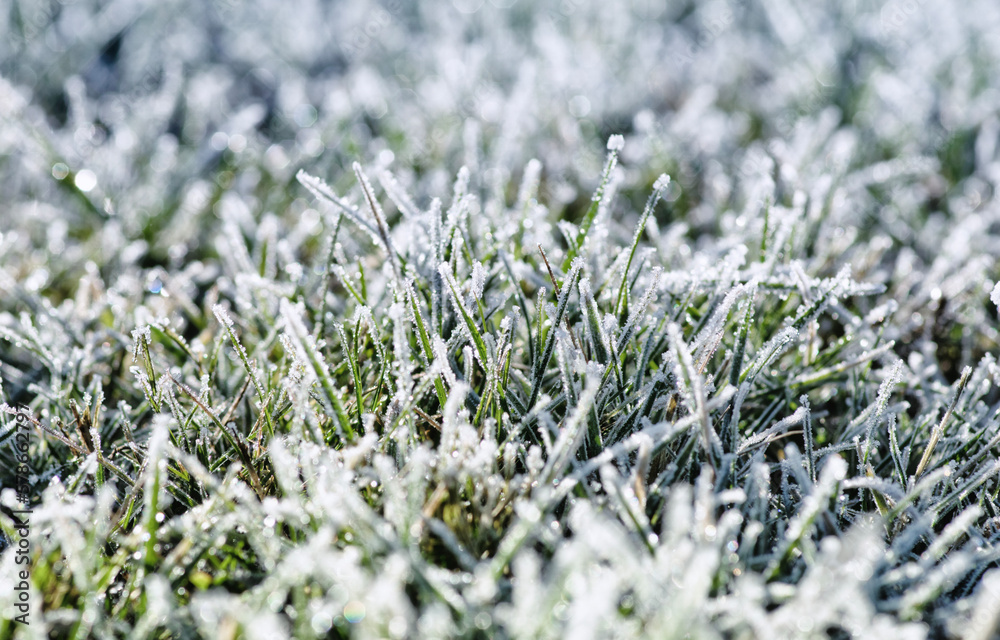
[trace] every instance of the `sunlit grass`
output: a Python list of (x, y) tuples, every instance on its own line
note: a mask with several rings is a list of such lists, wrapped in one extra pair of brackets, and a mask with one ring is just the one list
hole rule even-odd
[[(83, 89), (97, 76), (0, 80), (0, 181), (11, 201), (0, 222), (0, 486), (15, 487), (14, 410), (31, 423), (31, 627), (11, 623), (18, 566), (9, 547), (0, 560), (0, 637), (116, 638), (701, 637), (990, 637), (998, 616), (1000, 397), (998, 389), (1000, 216), (994, 201), (998, 129), (987, 90), (999, 66), (985, 48), (973, 62), (983, 79), (965, 82), (953, 31), (925, 41), (938, 24), (931, 8), (905, 22), (860, 2), (856, 13), (792, 2), (803, 24), (824, 24), (815, 37), (835, 49), (836, 68), (772, 6), (656, 11), (637, 5), (620, 15), (583, 3), (566, 3), (558, 13), (540, 5), (482, 9), (468, 51), (507, 51), (517, 64), (490, 75), (467, 59), (441, 114), (435, 52), (447, 59), (463, 29), (437, 26), (438, 9), (395, 7), (379, 24), (385, 39), (354, 50), (341, 79), (323, 75), (324, 45), (301, 23), (302, 49), (274, 82), (262, 71), (223, 97), (217, 78), (246, 77), (221, 64), (159, 70), (109, 106)], [(159, 22), (193, 38), (203, 27), (144, 13), (125, 34), (121, 62), (103, 53), (112, 74), (165, 43), (139, 38)], [(991, 8), (978, 5), (955, 16), (962, 41), (990, 30)], [(257, 33), (260, 19), (228, 3), (222, 29)], [(303, 102), (296, 83), (334, 93), (319, 109)], [(424, 20), (425, 38), (409, 46), (391, 35)], [(748, 54), (722, 74), (716, 61), (732, 48)], [(940, 108), (922, 102), (921, 86), (948, 96)], [(592, 68), (563, 53), (604, 52)], [(43, 45), (29, 38), (20, 55), (45, 58)], [(901, 42), (913, 48), (924, 66), (896, 55)], [(0, 526), (9, 542), (18, 537), (6, 510)], [(525, 37), (525, 23), (544, 20), (536, 39)]]

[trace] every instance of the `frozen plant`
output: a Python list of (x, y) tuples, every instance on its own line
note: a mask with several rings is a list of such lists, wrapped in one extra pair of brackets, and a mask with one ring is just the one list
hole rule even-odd
[(988, 638), (996, 632), (1000, 520), (1000, 372), (997, 367), (1000, 244), (997, 8), (993, 4), (721, 2), (655, 7), (650, 3), (523, 3), (117, 2), (111, 10), (83, 0), (67, 4), (15, 2), (0, 17), (0, 180), (7, 198), (0, 222), (0, 531), (14, 542), (14, 411), (29, 416), (32, 525), (31, 626), (12, 624), (17, 568), (10, 547), (0, 554), (0, 636), (77, 638), (760, 637)]

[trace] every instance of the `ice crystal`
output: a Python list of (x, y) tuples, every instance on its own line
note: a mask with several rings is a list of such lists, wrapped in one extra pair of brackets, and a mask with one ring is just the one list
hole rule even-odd
[[(992, 0), (959, 3), (713, 2), (693, 4), (475, 1), (365, 4), (311, 0), (154, 4), (124, 0), (113, 3), (15, 3), (0, 11), (0, 187), (0, 487), (0, 637), (160, 637), (749, 637), (990, 638), (996, 634), (1000, 583), (998, 333), (1000, 243), (996, 189), (1000, 159), (998, 5)], [(23, 499), (33, 507), (29, 587), (19, 591), (18, 529), (8, 509)], [(31, 604), (31, 626), (13, 623), (22, 592)], [(17, 417), (28, 418), (25, 450)]]

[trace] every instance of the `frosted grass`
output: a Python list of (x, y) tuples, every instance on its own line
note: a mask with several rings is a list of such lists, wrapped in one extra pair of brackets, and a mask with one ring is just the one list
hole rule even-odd
[[(77, 638), (756, 637), (988, 638), (996, 633), (1000, 520), (998, 500), (1000, 217), (994, 195), (1000, 161), (998, 11), (995, 4), (716, 2), (685, 8), (638, 3), (329, 3), (116, 3), (117, 13), (77, 2), (56, 10), (22, 2), (0, 15), (0, 178), (8, 204), (0, 213), (0, 402), (31, 413), (32, 626), (13, 627), (14, 550), (0, 555), (0, 636)], [(13, 541), (15, 451), (8, 412), (0, 413), (0, 531)]]

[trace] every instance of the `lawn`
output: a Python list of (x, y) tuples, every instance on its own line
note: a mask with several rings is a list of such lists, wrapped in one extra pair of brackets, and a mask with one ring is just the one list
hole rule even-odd
[(990, 640), (1000, 632), (1000, 6), (991, 0), (620, 2), (548, 1), (10, 0), (0, 16), (0, 638), (837, 638)]

